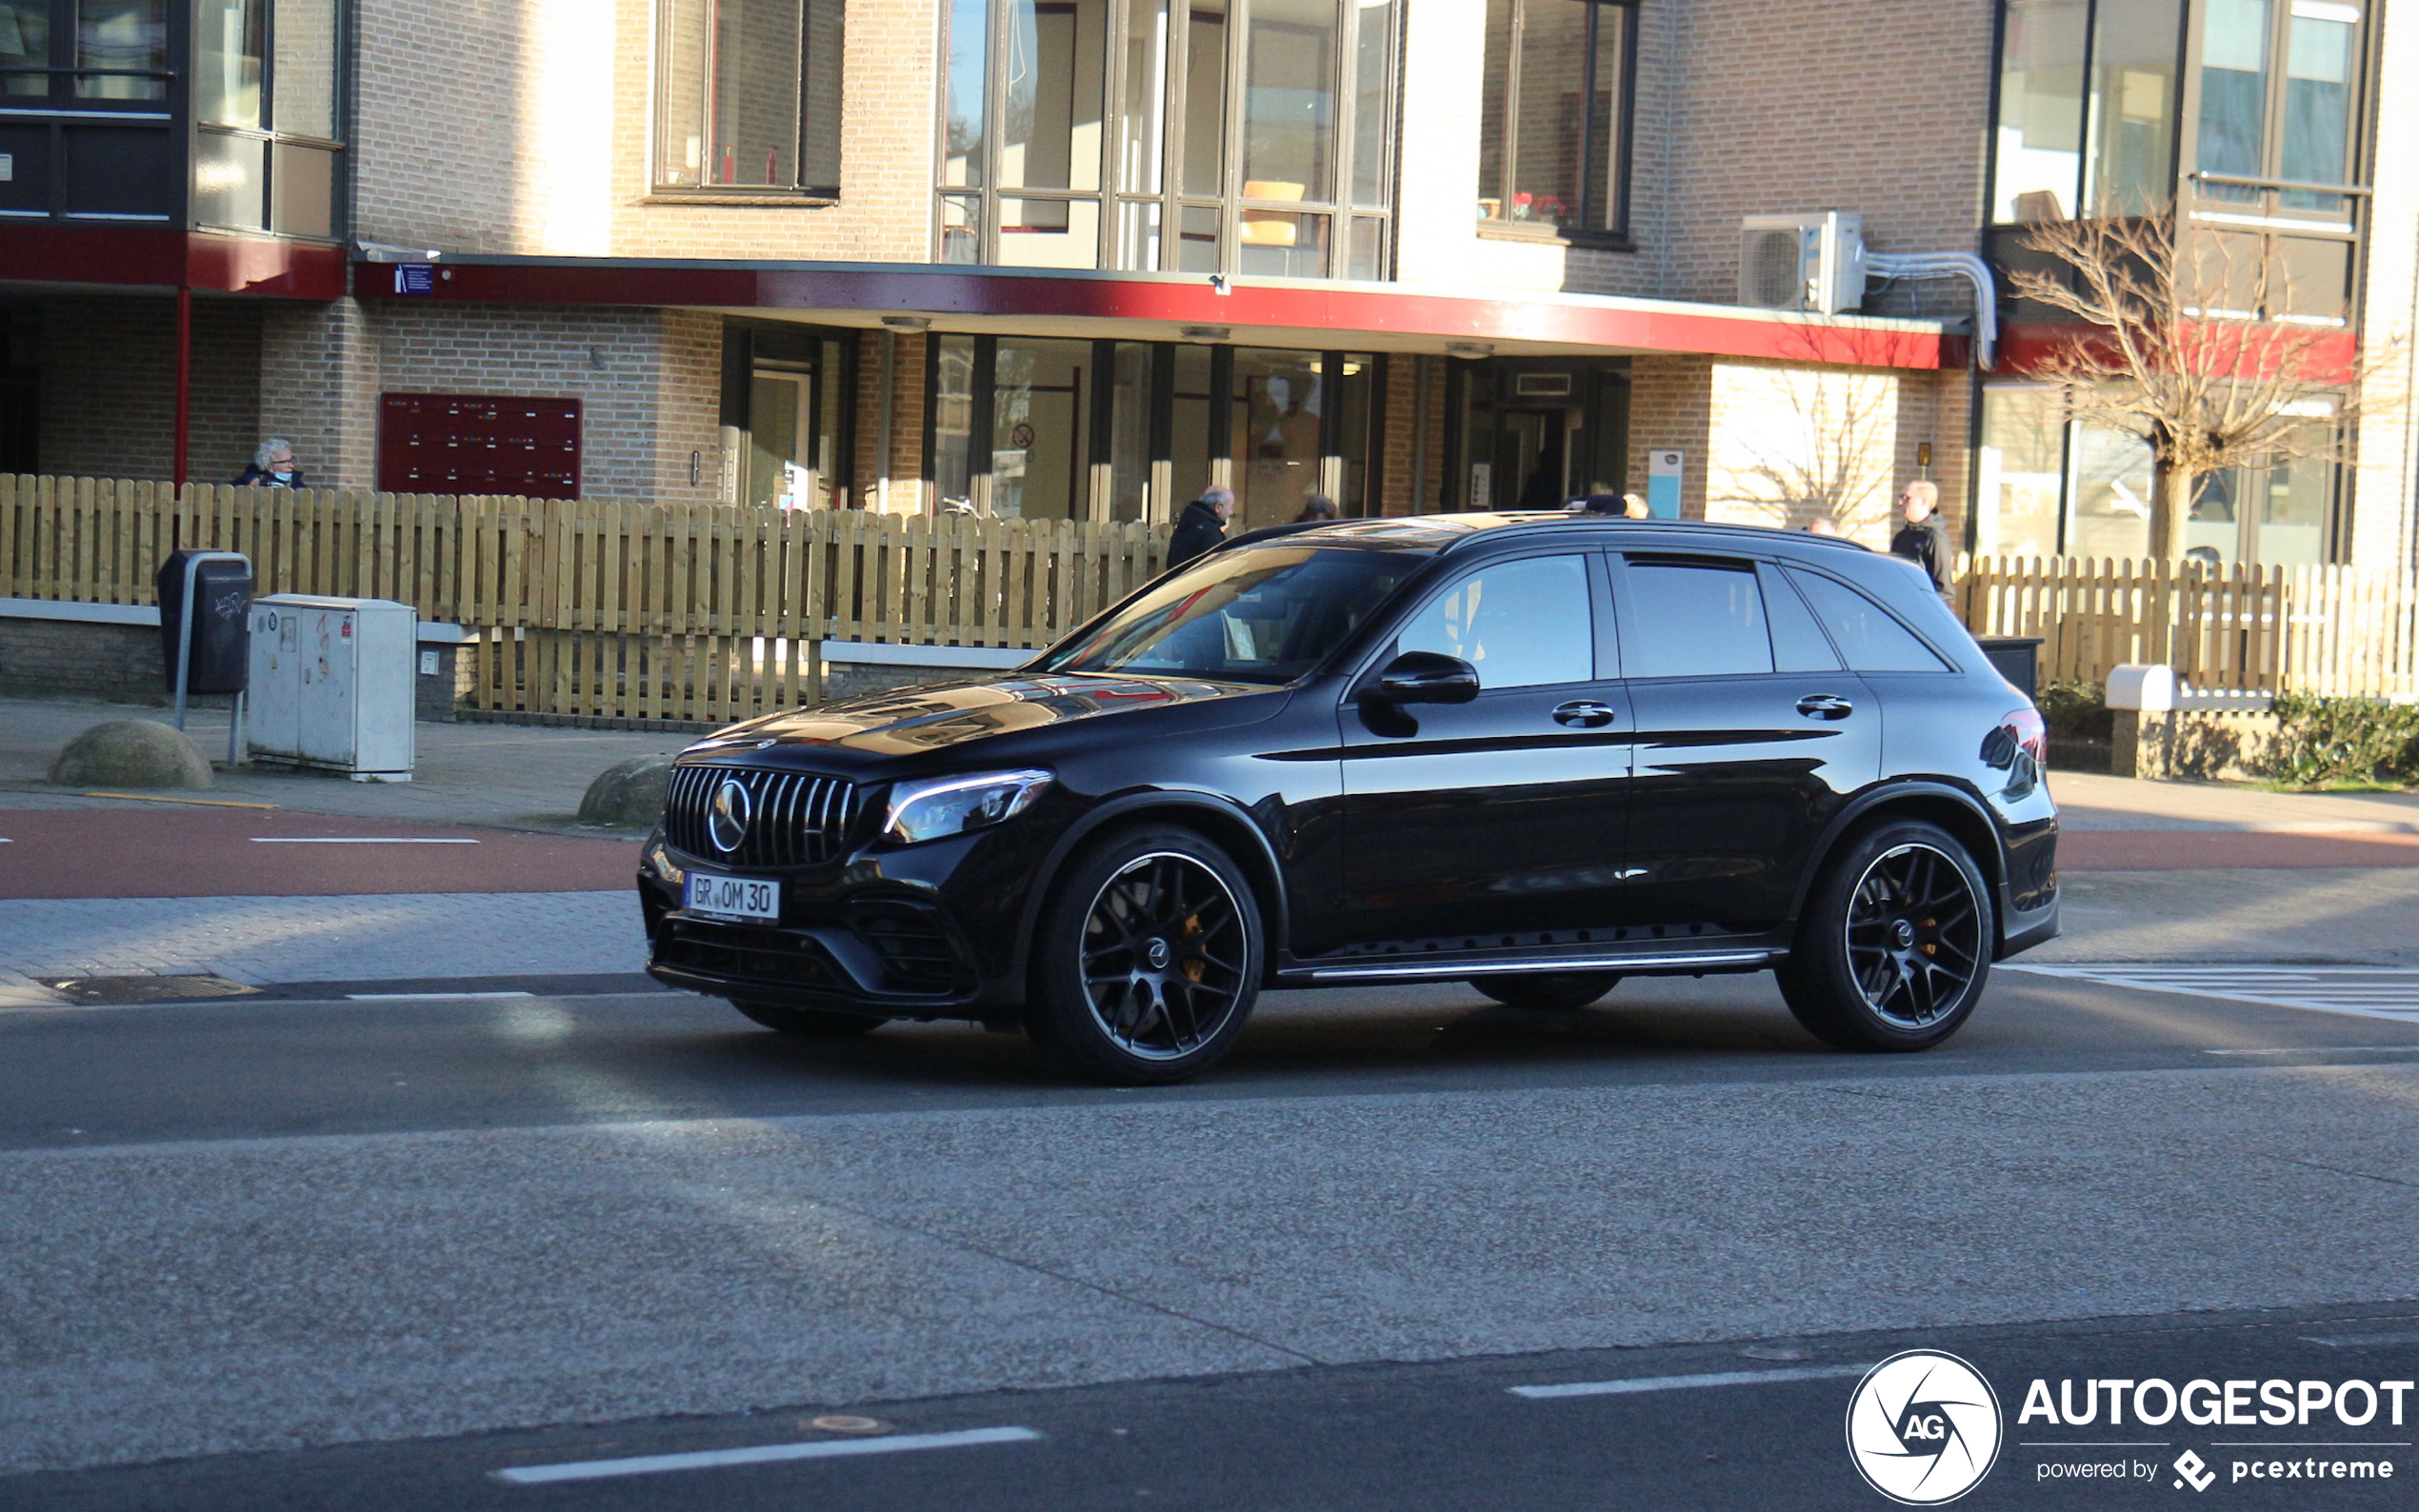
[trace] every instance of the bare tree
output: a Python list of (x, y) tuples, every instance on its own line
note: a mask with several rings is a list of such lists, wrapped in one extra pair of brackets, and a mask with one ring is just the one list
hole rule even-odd
[(2342, 325), (2291, 320), (2291, 290), (2278, 256), (2256, 239), (2199, 231), (2179, 236), (2171, 218), (2059, 221), (2035, 228), (2026, 245), (2052, 260), (2052, 269), (2017, 270), (2010, 281), (2016, 295), (2072, 317), (2083, 327), (2029, 369), (2060, 386), (2072, 417), (2142, 438), (2152, 453), (2151, 549), (2156, 558), (2181, 558), (2192, 502), (2209, 473), (2296, 459), (2342, 460), (2364, 404), (2377, 408), (2378, 356), (2355, 353), (2353, 333)]

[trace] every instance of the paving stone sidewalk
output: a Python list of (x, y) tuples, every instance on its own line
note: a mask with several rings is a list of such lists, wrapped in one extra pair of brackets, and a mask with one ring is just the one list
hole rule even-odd
[(626, 973), (644, 968), (645, 949), (634, 901), (628, 891), (604, 892), (393, 894), (381, 896), (0, 900), (0, 1005), (55, 1005), (62, 1000), (37, 984), (41, 979), (154, 974), (212, 975), (250, 985), (325, 981)]

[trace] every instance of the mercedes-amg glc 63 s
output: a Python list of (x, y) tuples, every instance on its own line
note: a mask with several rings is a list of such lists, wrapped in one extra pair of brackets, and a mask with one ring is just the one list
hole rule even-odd
[(966, 1018), (1022, 1029), (1070, 1068), (1115, 1083), (1171, 1083), (1226, 1055), (1263, 989), (1456, 980), (1516, 1008), (1579, 1008), (1632, 975), (1773, 970), (1789, 1006), (1811, 1033), (1843, 1049), (1912, 1051), (1940, 1044), (1974, 1011), (1993, 962), (2056, 935), (2055, 812), (2043, 776), (2044, 726), (1910, 565), (1837, 539), (1702, 524), (1559, 515), (1443, 515), (1278, 529), (1235, 540), (1143, 588), (1010, 673), (842, 701), (756, 719), (696, 743), (675, 762), (663, 823), (643, 849), (638, 889), (657, 979), (730, 1001), (757, 1023), (804, 1037), (852, 1035), (891, 1019)]

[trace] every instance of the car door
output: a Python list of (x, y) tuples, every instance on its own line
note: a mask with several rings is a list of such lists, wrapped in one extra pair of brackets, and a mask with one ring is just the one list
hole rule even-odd
[(1469, 704), (1394, 706), (1349, 693), (1341, 709), (1348, 936), (1362, 943), (1416, 943), (1437, 948), (1499, 948), (1605, 923), (1623, 862), (1631, 718), (1614, 669), (1604, 558), (1594, 551), (1571, 550), (1504, 559), (1476, 566), (1412, 609), (1354, 686), (1362, 689), (1395, 656), (1414, 649), (1459, 657), (1478, 669), (1481, 690)]
[(1637, 742), (1629, 855), (1633, 875), (1623, 894), (1623, 923), (1707, 932), (1757, 932), (1783, 921), (1816, 839), (1847, 796), (1879, 777), (1881, 712), (1868, 686), (1846, 668), (1799, 595), (1772, 565), (1727, 555), (1627, 553), (1616, 561), (1613, 587)]

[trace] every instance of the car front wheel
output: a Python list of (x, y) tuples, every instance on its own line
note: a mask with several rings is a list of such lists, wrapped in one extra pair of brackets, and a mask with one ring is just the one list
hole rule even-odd
[(1834, 1047), (1864, 1051), (1910, 1051), (1930, 1048), (1954, 1034), (1976, 1006), (1987, 982), (1995, 931), (1989, 886), (1965, 846), (1944, 829), (1924, 821), (1889, 822), (1851, 839), (1830, 862), (1808, 902), (1792, 953), (1777, 973), (1786, 1004), (1806, 1028)]
[(1032, 949), (1035, 997), (1028, 1014), (1036, 1043), (1078, 1072), (1113, 1084), (1166, 1084), (1185, 1080), (1211, 1066), (1228, 1052), (1255, 1003), (1264, 960), (1261, 920), (1249, 882), (1220, 847), (1192, 831), (1164, 826), (1123, 830), (1086, 851), (1062, 876), (1044, 910)]

